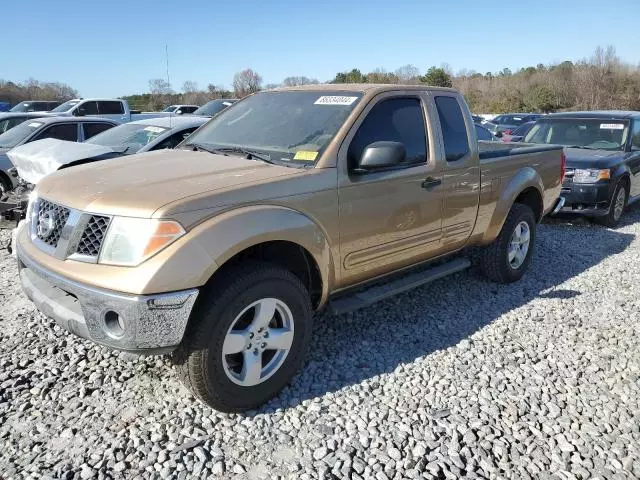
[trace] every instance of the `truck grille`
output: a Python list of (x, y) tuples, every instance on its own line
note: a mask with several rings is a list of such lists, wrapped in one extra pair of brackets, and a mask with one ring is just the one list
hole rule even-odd
[(100, 249), (110, 221), (110, 217), (104, 216), (92, 215), (84, 230), (76, 250), (76, 253), (93, 257), (97, 257), (100, 251)]
[(47, 245), (56, 248), (62, 233), (62, 231), (69, 217), (70, 210), (67, 208), (48, 201), (44, 199), (40, 199), (37, 210), (36, 236), (41, 241)]

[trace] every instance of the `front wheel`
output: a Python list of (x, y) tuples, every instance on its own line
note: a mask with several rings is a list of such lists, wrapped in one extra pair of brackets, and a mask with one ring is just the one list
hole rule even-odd
[(609, 210), (605, 216), (597, 218), (599, 222), (607, 227), (614, 228), (618, 225), (627, 203), (628, 194), (626, 185), (623, 179), (617, 186), (611, 198)]
[(534, 214), (531, 208), (523, 204), (515, 203), (509, 212), (500, 233), (493, 243), (486, 247), (482, 253), (480, 266), (483, 273), (491, 280), (498, 283), (509, 283), (519, 280), (528, 268), (531, 261), (536, 231), (536, 223)]
[(310, 340), (312, 323), (312, 310), (308, 293), (299, 279), (290, 272), (276, 265), (264, 263), (253, 263), (228, 270), (214, 286), (201, 294), (212, 296), (201, 301), (195, 320), (183, 346), (174, 356), (186, 385), (203, 402), (221, 411), (236, 412), (255, 408), (274, 396), (286, 385), (302, 364)]

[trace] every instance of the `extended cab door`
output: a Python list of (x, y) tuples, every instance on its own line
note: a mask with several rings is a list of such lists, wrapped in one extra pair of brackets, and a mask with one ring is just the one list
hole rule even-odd
[(443, 218), (442, 225), (442, 246), (444, 251), (450, 251), (461, 247), (467, 242), (473, 230), (478, 212), (480, 188), (480, 168), (475, 130), (470, 113), (461, 96), (452, 92), (434, 91), (433, 98), (439, 122), (442, 142), (442, 151), (444, 155), (442, 171)]
[[(346, 137), (339, 151), (338, 160), (339, 177), (338, 188), (341, 267), (340, 287), (349, 286), (432, 257), (440, 246), (442, 210), (441, 172), (433, 158), (433, 129), (427, 113), (428, 93), (408, 90), (407, 92), (390, 92), (378, 95), (366, 107)], [(399, 166), (379, 171), (360, 173), (355, 170), (367, 145), (380, 141), (402, 142), (406, 151), (406, 158)]]

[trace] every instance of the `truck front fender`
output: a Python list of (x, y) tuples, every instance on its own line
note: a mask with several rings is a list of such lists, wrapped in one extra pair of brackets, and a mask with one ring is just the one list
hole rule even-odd
[(542, 202), (544, 189), (544, 185), (542, 179), (536, 170), (531, 167), (526, 167), (517, 171), (507, 182), (499, 184), (495, 202), (495, 208), (488, 226), (482, 239), (483, 244), (491, 243), (499, 234), (511, 208), (520, 194), (531, 188), (535, 189), (540, 203), (541, 212), (543, 208)]
[[(197, 225), (184, 237), (160, 254), (163, 259), (145, 290), (152, 291), (164, 291), (168, 289), (165, 282), (178, 283), (183, 289), (201, 287), (213, 276), (215, 272), (236, 255), (253, 246), (271, 241), (286, 241), (304, 248), (314, 260), (318, 268), (322, 281), (321, 305), (326, 301), (330, 287), (334, 281), (334, 268), (330, 245), (326, 234), (317, 223), (303, 213), (289, 208), (277, 206), (248, 206), (231, 210), (215, 216)], [(184, 278), (176, 279), (177, 272), (184, 272)]]

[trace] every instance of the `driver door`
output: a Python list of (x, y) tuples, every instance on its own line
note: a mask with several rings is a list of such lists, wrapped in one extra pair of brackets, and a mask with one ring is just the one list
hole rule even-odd
[[(441, 242), (442, 204), (441, 174), (429, 145), (434, 136), (429, 134), (427, 109), (424, 94), (409, 91), (404, 94), (393, 92), (377, 96), (365, 110), (343, 142), (339, 155), (339, 209), (341, 272), (340, 287), (352, 285), (426, 259), (436, 254)], [(399, 166), (384, 170), (359, 173), (355, 171), (364, 150), (370, 144), (379, 141), (392, 141), (404, 143), (407, 157)]]

